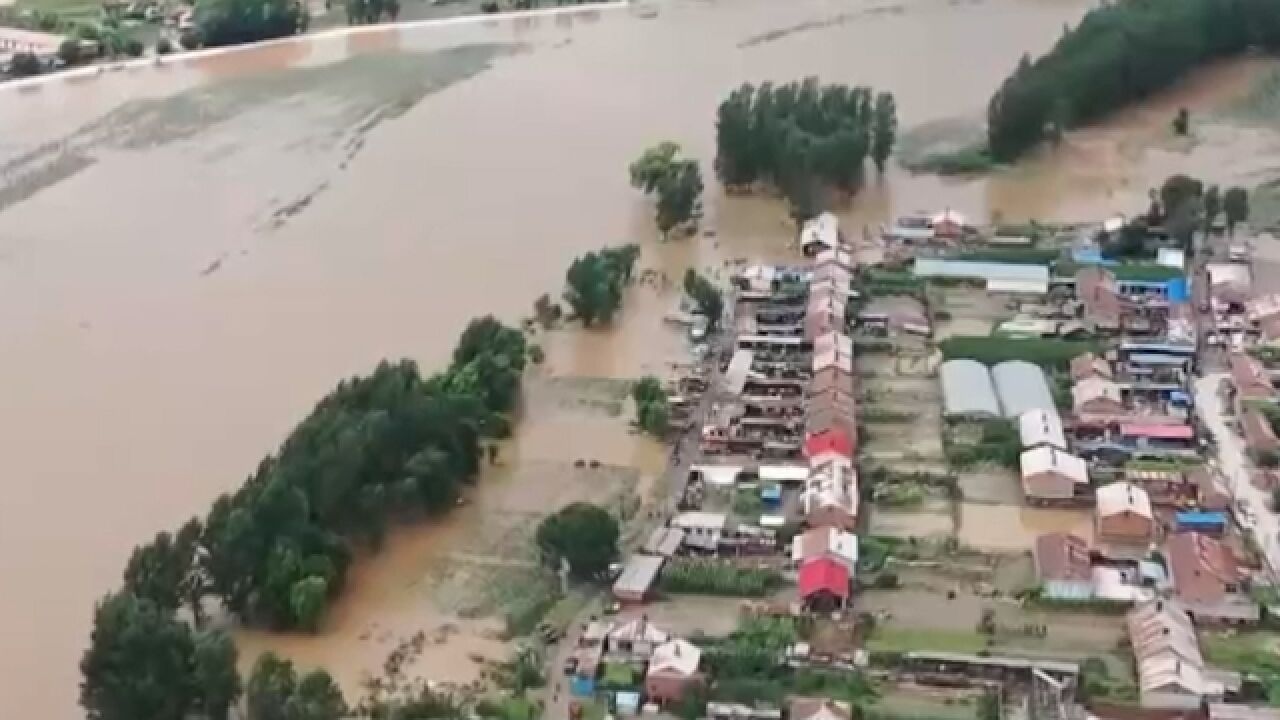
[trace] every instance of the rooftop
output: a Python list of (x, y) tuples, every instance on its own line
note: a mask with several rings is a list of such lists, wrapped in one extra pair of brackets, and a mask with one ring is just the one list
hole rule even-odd
[(1087, 466), (1084, 460), (1067, 452), (1046, 446), (1042, 446), (1022, 452), (1020, 459), (1021, 474), (1023, 478), (1043, 472), (1054, 472), (1062, 474), (1070, 478), (1077, 484), (1087, 484), (1089, 480)]
[(944, 407), (946, 415), (1000, 417), (1000, 405), (990, 373), (987, 367), (976, 361), (969, 359), (952, 359), (941, 364), (939, 372), (944, 399)]
[(1088, 545), (1082, 538), (1068, 533), (1051, 533), (1038, 536), (1033, 551), (1037, 571), (1042, 581), (1073, 582), (1089, 582), (1091, 578), (1091, 563)]
[(1143, 488), (1128, 482), (1114, 482), (1096, 489), (1097, 513), (1099, 517), (1106, 517), (1123, 513), (1132, 513), (1149, 519), (1153, 517), (1152, 507), (1149, 495)]

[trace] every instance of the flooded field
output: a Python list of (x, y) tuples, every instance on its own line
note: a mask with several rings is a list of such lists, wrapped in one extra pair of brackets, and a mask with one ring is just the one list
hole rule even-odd
[[(790, 220), (778, 202), (708, 192), (705, 211), (716, 236), (658, 244), (649, 206), (627, 186), (626, 166), (647, 144), (671, 138), (708, 164), (713, 157), (715, 105), (742, 80), (787, 80), (806, 75), (893, 90), (904, 128), (930, 121), (979, 118), (991, 91), (1022, 54), (1046, 47), (1091, 4), (1080, 0), (914, 1), (887, 3), (829, 0), (717, 0), (406, 28), (379, 27), (0, 89), (0, 355), (1, 437), (0, 570), (7, 583), (0, 605), (0, 705), (44, 718), (73, 717), (77, 667), (95, 598), (114, 586), (132, 546), (206, 508), (215, 494), (233, 488), (337, 380), (389, 357), (411, 356), (428, 368), (443, 365), (465, 321), (487, 311), (515, 321), (543, 291), (556, 295), (571, 257), (606, 244), (642, 242), (642, 266), (676, 281), (687, 265), (722, 269), (734, 258), (792, 257)], [(520, 577), (528, 557), (507, 551), (527, 539), (533, 519), (569, 498), (643, 493), (662, 463), (660, 449), (630, 433), (608, 387), (559, 386), (547, 378), (630, 378), (684, 358), (683, 340), (659, 321), (675, 292), (642, 284), (612, 331), (550, 333), (547, 366), (531, 385), (526, 422), (467, 507), (437, 525), (395, 533), (382, 554), (362, 562), (319, 637), (240, 636), (246, 657), (266, 647), (287, 651), (305, 664), (328, 663), (349, 687), (409, 633), (430, 636), (418, 670), (435, 679), (467, 680), (474, 673), (466, 656), (497, 654), (502, 592), (486, 595), (490, 577)], [(1175, 107), (1226, 104), (1272, 65), (1253, 60), (1218, 67), (1176, 92), (989, 179), (960, 182), (888, 171), (842, 212), (847, 228), (875, 226), (897, 213), (950, 206), (976, 217), (1071, 219), (1127, 210), (1169, 171), (1188, 171), (1222, 182), (1260, 177), (1280, 163), (1275, 135), (1203, 120), (1187, 147), (1157, 140)], [(578, 458), (597, 458), (602, 469), (577, 471)]]

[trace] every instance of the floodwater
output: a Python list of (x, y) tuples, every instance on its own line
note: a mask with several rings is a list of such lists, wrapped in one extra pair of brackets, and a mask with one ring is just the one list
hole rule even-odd
[[(626, 185), (626, 166), (648, 143), (676, 139), (710, 168), (716, 103), (737, 83), (813, 76), (894, 90), (904, 129), (932, 120), (980, 118), (989, 93), (1023, 53), (1046, 47), (1091, 4), (1082, 0), (909, 1), (894, 3), (847, 0), (721, 0), (570, 12), (552, 17), (486, 18), (432, 27), (374, 28), (0, 88), (0, 399), (0, 484), (0, 638), (0, 709), (46, 718), (75, 717), (76, 662), (87, 638), (92, 601), (114, 586), (131, 547), (205, 509), (216, 494), (233, 488), (340, 377), (366, 370), (383, 357), (413, 356), (426, 368), (441, 366), (467, 319), (486, 312), (517, 320), (542, 292), (556, 293), (571, 257), (602, 245), (633, 241), (646, 247), (642, 264), (676, 279), (688, 264), (717, 269), (732, 257), (789, 256), (786, 211), (775, 201), (707, 194), (707, 223), (718, 235), (659, 245), (646, 202)], [(1074, 218), (1128, 209), (1156, 178), (1184, 162), (1219, 181), (1264, 170), (1278, 155), (1268, 134), (1207, 127), (1195, 147), (1139, 150), (1124, 124), (1079, 134), (1016, 171), (977, 182), (909, 176), (895, 170), (872, 182), (844, 214), (849, 227), (880, 223), (895, 213), (949, 206), (971, 214)], [(349, 688), (358, 671), (376, 669), (395, 637), (414, 628), (434, 633), (450, 621), (429, 596), (432, 559), (470, 541), (479, 510), (465, 510), (437, 526), (395, 534), (382, 555), (362, 565), (319, 639), (243, 636), (245, 650), (283, 648), (305, 663), (334, 662)], [(675, 296), (639, 287), (615, 330), (549, 336), (549, 375), (632, 377), (683, 357), (682, 340), (655, 318)], [(546, 421), (531, 407), (529, 426), (504, 452), (505, 462), (553, 469), (569, 458), (591, 457), (650, 470), (661, 455), (614, 418), (605, 430), (593, 415)], [(460, 655), (497, 652), (484, 620), (458, 624), (464, 640), (429, 647), (421, 671), (462, 677)], [(512, 517), (548, 509), (556, 495), (539, 492), (558, 472), (532, 472), (529, 489), (493, 499)], [(1213, 101), (1230, 83), (1217, 81), (1182, 90), (1181, 105)], [(1223, 77), (1248, 78), (1252, 68), (1229, 66)]]

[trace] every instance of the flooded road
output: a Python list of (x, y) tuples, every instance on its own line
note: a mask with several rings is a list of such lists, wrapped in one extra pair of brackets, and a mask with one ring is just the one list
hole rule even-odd
[[(671, 138), (708, 164), (713, 155), (715, 107), (728, 90), (746, 80), (789, 80), (806, 75), (894, 91), (904, 128), (940, 118), (980, 118), (991, 90), (1024, 52), (1046, 48), (1090, 3), (1074, 0), (872, 3), (835, 0), (723, 0), (573, 13), (325, 36), (0, 90), (0, 438), (0, 575), (6, 582), (0, 601), (0, 706), (44, 718), (75, 717), (77, 669), (94, 599), (115, 585), (131, 547), (205, 509), (216, 494), (233, 488), (340, 377), (367, 370), (383, 357), (413, 356), (426, 368), (442, 366), (467, 319), (488, 312), (515, 320), (545, 291), (556, 295), (571, 257), (602, 245), (633, 241), (645, 245), (641, 265), (677, 278), (689, 264), (715, 269), (736, 257), (791, 256), (786, 210), (773, 201), (708, 194), (704, 204), (718, 235), (659, 245), (648, 205), (627, 186), (626, 166), (646, 145)], [(518, 538), (523, 518), (578, 492), (563, 483), (598, 486), (591, 476), (562, 475), (563, 463), (586, 456), (636, 471), (599, 486), (638, 489), (662, 458), (652, 445), (628, 433), (624, 417), (606, 421), (547, 402), (530, 407), (530, 419), (473, 505), (436, 527), (398, 533), (381, 556), (360, 567), (320, 639), (241, 636), (247, 652), (282, 647), (307, 662), (334, 663), (349, 689), (360, 671), (375, 669), (400, 633), (454, 624), (457, 607), (428, 598), (425, 590), (467, 583), (433, 570), (449, 552), (468, 552), (479, 513), (496, 508)], [(1244, 162), (1230, 173), (1260, 171), (1278, 158), (1270, 135), (1211, 131), (1193, 148), (1113, 153), (1138, 131), (1079, 134), (1010, 174), (968, 183), (890, 172), (867, 188), (844, 213), (849, 228), (882, 222), (896, 213), (950, 206), (978, 216), (1070, 218), (1125, 209), (1174, 163), (1214, 169), (1221, 157)], [(682, 341), (657, 319), (675, 297), (640, 287), (613, 332), (557, 332), (547, 339), (547, 376), (632, 377), (682, 357)], [(491, 623), (455, 623), (462, 639), (427, 653), (421, 671), (443, 677), (459, 672), (460, 656), (497, 652)], [(503, 547), (499, 538), (482, 538), (486, 553)]]

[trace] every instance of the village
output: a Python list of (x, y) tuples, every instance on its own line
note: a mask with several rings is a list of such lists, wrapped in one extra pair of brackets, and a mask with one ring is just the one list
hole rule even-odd
[[(670, 380), (671, 424), (682, 434), (672, 458), (676, 481), (669, 508), (617, 569), (610, 605), (568, 631), (553, 671), (564, 676), (551, 695), (569, 717), (666, 713), (682, 717), (753, 719), (1073, 717), (1279, 719), (1280, 671), (1271, 624), (1280, 554), (1272, 496), (1280, 495), (1280, 416), (1272, 378), (1280, 361), (1280, 289), (1253, 282), (1252, 260), (1274, 240), (1211, 219), (1185, 249), (1157, 224), (1116, 218), (1093, 224), (974, 227), (955, 211), (915, 216), (850, 239), (829, 212), (804, 225), (795, 264), (736, 267), (726, 311), (706, 348), (707, 363)], [(1105, 250), (1141, 226), (1140, 256), (1111, 259)]]

